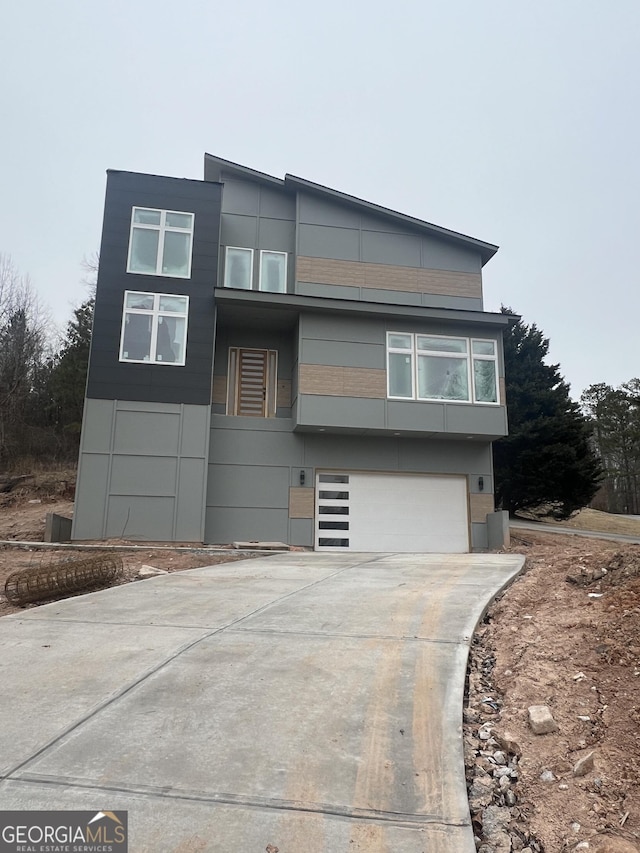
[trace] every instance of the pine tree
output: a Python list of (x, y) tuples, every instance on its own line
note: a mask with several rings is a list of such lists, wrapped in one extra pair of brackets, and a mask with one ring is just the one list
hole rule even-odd
[(65, 432), (79, 435), (81, 427), (93, 319), (94, 299), (93, 296), (74, 310), (74, 319), (68, 323), (66, 338), (56, 360), (51, 376), (50, 386), (53, 402), (57, 410), (59, 424)]
[[(505, 374), (509, 435), (494, 443), (494, 468), (497, 504), (513, 514), (519, 510), (532, 510), (561, 519), (568, 518), (574, 511), (587, 505), (597, 490), (601, 472), (598, 461), (591, 447), (589, 423), (569, 396), (569, 387), (559, 372), (559, 366), (545, 363), (549, 348), (549, 342), (535, 324), (528, 326), (520, 320), (504, 333)], [(502, 307), (502, 313), (515, 313), (509, 308)]]

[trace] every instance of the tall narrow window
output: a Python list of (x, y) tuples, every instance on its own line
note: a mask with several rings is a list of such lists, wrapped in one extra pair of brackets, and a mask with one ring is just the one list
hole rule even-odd
[(413, 334), (388, 333), (387, 343), (388, 353), (388, 396), (393, 397), (412, 399), (414, 395), (413, 378), (414, 373), (413, 362)]
[(188, 310), (188, 296), (125, 291), (120, 351), (120, 361), (129, 362), (165, 364), (180, 366), (185, 365)]
[(277, 369), (277, 351), (231, 347), (229, 351), (229, 360), (227, 394), (227, 415), (257, 417), (276, 417)]
[(132, 216), (127, 271), (131, 273), (183, 278), (189, 278), (191, 273), (192, 241), (193, 235), (194, 215), (190, 213), (133, 207)]
[(243, 289), (252, 289), (253, 267), (253, 250), (246, 248), (227, 247), (226, 252), (225, 264), (224, 287)]
[(484, 403), (498, 403), (496, 343), (490, 340), (472, 340), (473, 377), (474, 397), (475, 402)]
[(287, 254), (283, 252), (267, 251), (260, 251), (260, 270), (259, 289), (264, 291), (275, 292), (286, 292)]

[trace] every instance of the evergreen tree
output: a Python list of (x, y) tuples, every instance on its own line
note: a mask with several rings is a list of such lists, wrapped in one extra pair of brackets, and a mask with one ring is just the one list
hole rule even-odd
[(599, 499), (604, 498), (606, 511), (637, 514), (640, 510), (640, 379), (633, 379), (616, 389), (604, 383), (595, 384), (586, 389), (581, 397), (582, 404), (593, 425), (595, 441), (605, 473), (605, 477)]
[[(569, 395), (569, 387), (559, 372), (559, 365), (545, 364), (550, 342), (534, 324), (528, 326), (520, 320), (504, 333), (505, 374), (509, 435), (494, 443), (494, 468), (497, 504), (511, 514), (524, 509), (534, 509), (559, 519), (566, 519), (576, 510), (588, 504), (598, 488), (600, 467), (591, 445), (589, 424)], [(503, 307), (501, 312), (512, 314), (512, 309)]]
[(66, 432), (78, 436), (81, 428), (91, 337), (94, 305), (95, 300), (91, 297), (74, 310), (74, 319), (68, 322), (66, 337), (51, 372), (50, 381), (50, 391), (53, 405), (57, 412), (57, 420), (60, 428)]

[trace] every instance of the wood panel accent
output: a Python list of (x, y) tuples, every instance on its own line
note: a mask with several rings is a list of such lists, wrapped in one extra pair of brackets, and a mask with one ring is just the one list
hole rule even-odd
[(489, 493), (486, 494), (470, 493), (470, 518), (471, 522), (478, 522), (482, 523), (486, 522), (486, 515), (494, 511), (494, 495)]
[(212, 403), (226, 405), (227, 399), (227, 377), (223, 375), (213, 375), (212, 396)]
[(315, 489), (311, 487), (306, 488), (298, 487), (291, 487), (289, 490), (289, 518), (301, 518), (310, 519), (314, 517), (315, 505)]
[(309, 364), (299, 364), (299, 394), (338, 396), (382, 399), (386, 398), (386, 370), (376, 369)]
[(291, 406), (291, 390), (292, 384), (290, 380), (279, 379), (277, 383), (277, 398), (276, 403), (277, 407), (281, 407), (285, 408)]
[(368, 288), (474, 298), (482, 298), (482, 283), (481, 274), (455, 271), (426, 269), (420, 268), (298, 256), (296, 260), (296, 280), (303, 282)]

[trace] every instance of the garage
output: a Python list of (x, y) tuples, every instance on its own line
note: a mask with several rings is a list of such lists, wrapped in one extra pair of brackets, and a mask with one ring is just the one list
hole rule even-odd
[(465, 553), (469, 551), (469, 526), (466, 476), (459, 476), (325, 471), (316, 473), (316, 514), (315, 549), (321, 551), (361, 551), (449, 553)]

